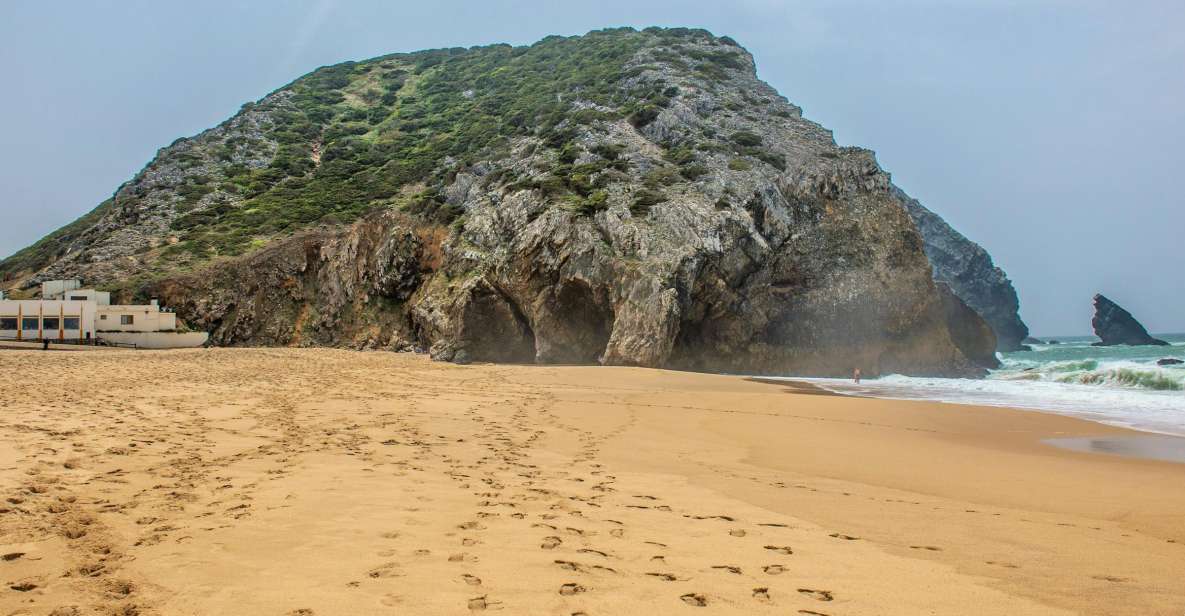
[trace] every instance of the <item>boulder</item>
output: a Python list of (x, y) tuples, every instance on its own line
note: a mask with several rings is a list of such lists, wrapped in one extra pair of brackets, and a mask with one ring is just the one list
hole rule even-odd
[(1163, 358), (1157, 361), (1157, 365), (1160, 366), (1178, 365), (1185, 364), (1185, 360), (1174, 358)]

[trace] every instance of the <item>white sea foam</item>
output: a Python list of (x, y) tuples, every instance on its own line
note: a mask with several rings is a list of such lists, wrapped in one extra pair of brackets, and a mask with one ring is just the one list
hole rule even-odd
[(987, 378), (979, 380), (905, 377), (896, 375), (864, 380), (859, 386), (847, 379), (791, 379), (810, 382), (835, 393), (894, 399), (922, 399), (953, 403), (1031, 409), (1073, 416), (1146, 431), (1185, 436), (1185, 365), (1157, 366), (1156, 359), (1166, 357), (1185, 358), (1185, 350), (1179, 336), (1172, 336), (1173, 347), (1090, 347), (1090, 339), (1070, 340), (1058, 345), (1035, 345), (1032, 351), (1001, 355), (1003, 365)]
[(1131, 390), (1054, 382), (925, 378), (893, 376), (865, 381), (858, 385), (847, 379), (792, 379), (810, 382), (835, 393), (893, 399), (933, 400), (942, 402), (1031, 409), (1075, 416), (1105, 423), (1155, 432), (1185, 436), (1185, 397), (1180, 392)]

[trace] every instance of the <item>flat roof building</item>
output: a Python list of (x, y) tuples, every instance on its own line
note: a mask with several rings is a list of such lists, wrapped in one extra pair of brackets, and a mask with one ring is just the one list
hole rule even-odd
[(42, 282), (42, 299), (0, 300), (0, 340), (67, 342), (78, 343), (104, 342), (150, 348), (169, 348), (201, 346), (209, 336), (203, 332), (179, 332), (175, 312), (161, 308), (155, 299), (148, 304), (114, 305), (110, 304), (110, 293), (82, 288), (79, 280), (59, 280)]
[(0, 300), (0, 339), (35, 341), (47, 340), (62, 342), (84, 342), (92, 340), (95, 335), (95, 318), (97, 310), (96, 303), (89, 301), (39, 300)]

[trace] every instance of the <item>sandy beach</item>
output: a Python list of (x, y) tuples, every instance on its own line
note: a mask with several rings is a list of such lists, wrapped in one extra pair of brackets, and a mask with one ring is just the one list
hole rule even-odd
[(1049, 438), (1132, 436), (1129, 431), (1065, 417), (1007, 409), (824, 396), (738, 377), (631, 368), (441, 364), (416, 355), (319, 349), (200, 349), (180, 351), (0, 352), (0, 615), (170, 615), (557, 614), (799, 614), (819, 616), (951, 614), (1183, 614), (1185, 606), (1185, 464), (1067, 450), (1043, 443)]

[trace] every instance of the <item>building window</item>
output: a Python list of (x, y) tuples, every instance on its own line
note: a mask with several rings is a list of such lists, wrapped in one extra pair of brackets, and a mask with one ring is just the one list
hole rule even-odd
[(63, 329), (68, 330), (80, 330), (80, 317), (64, 317), (63, 322)]
[(44, 317), (42, 327), (46, 330), (57, 330), (59, 327), (59, 317)]
[(130, 325), (134, 324), (134, 315), (120, 315), (120, 321), (121, 325)]
[(100, 320), (107, 320), (107, 315), (105, 314), (101, 315), (100, 316)]
[(18, 317), (0, 317), (0, 330), (14, 330), (18, 329)]
[(87, 301), (88, 298), (85, 296), (70, 296), (69, 300), (74, 301)]
[(39, 328), (39, 319), (36, 317), (22, 317), (22, 330), (27, 331), (37, 331)]

